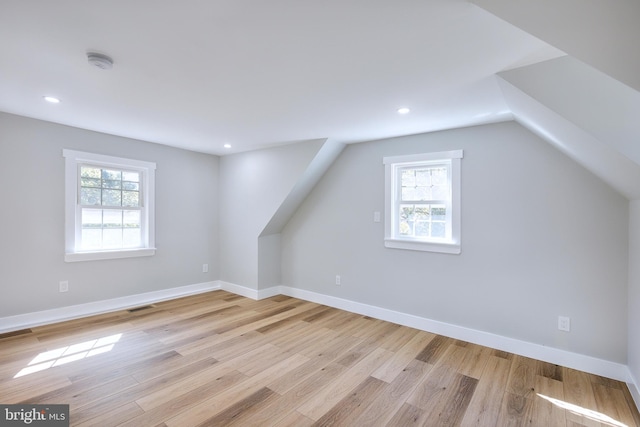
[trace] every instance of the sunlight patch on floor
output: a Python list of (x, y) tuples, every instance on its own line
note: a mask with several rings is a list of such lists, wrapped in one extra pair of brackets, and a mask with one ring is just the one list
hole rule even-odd
[(538, 393), (537, 395), (542, 398), (561, 408), (576, 414), (609, 426), (618, 427), (628, 427), (628, 426), (602, 413), (592, 410), (573, 404)]
[(122, 334), (113, 335), (68, 346), (40, 353), (24, 368), (13, 377), (16, 378), (82, 359), (111, 351), (114, 346), (120, 339)]

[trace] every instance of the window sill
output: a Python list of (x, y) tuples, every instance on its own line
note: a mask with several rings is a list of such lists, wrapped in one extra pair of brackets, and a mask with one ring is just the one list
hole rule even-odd
[(410, 250), (432, 252), (451, 254), (461, 254), (461, 247), (459, 243), (448, 243), (426, 242), (413, 241), (394, 239), (387, 238), (385, 241), (385, 247), (389, 248)]
[(116, 259), (149, 256), (155, 255), (156, 248), (141, 248), (143, 249), (120, 250), (93, 252), (85, 252), (65, 253), (65, 262), (93, 261), (97, 260)]

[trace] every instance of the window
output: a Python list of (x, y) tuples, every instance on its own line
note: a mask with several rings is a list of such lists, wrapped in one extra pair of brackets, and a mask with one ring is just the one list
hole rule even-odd
[(65, 160), (65, 237), (66, 244), (65, 261), (69, 262), (154, 255), (154, 189), (155, 163), (127, 159), (63, 149)]
[(460, 163), (463, 156), (462, 150), (389, 157), (384, 157), (386, 186), (385, 195), (385, 247), (394, 248), (460, 254)]

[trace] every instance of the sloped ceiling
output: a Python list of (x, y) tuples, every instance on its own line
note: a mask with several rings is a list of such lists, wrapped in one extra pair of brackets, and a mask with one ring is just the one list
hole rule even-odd
[(470, 0), (475, 4), (587, 64), (640, 92), (640, 50), (637, 45), (640, 40), (640, 2), (636, 0), (522, 0), (518, 1), (508, 0)]
[(593, 172), (619, 192), (630, 199), (640, 199), (640, 50), (637, 46), (640, 36), (640, 1), (624, 0), (613, 3), (603, 0), (569, 0), (562, 2), (543, 0), (515, 2), (507, 0), (473, 0), (476, 4), (568, 53), (566, 56), (498, 73), (498, 80), (509, 108), (516, 120), (554, 145)]

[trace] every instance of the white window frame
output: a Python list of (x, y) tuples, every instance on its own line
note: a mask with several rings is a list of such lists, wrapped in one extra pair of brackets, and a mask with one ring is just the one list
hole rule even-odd
[[(460, 188), (461, 160), (463, 156), (463, 150), (448, 151), (397, 156), (383, 157), (385, 168), (385, 247), (390, 248), (456, 254), (461, 254), (461, 205)], [(400, 189), (399, 174), (402, 169), (409, 167), (432, 166), (433, 165), (448, 164), (448, 178), (450, 193), (447, 203), (447, 238), (418, 238), (399, 235), (399, 221), (398, 217), (400, 198)]]
[[(65, 160), (65, 261), (69, 262), (138, 257), (143, 256), (151, 256), (155, 254), (155, 163), (92, 153), (63, 149), (63, 156)], [(142, 247), (130, 249), (110, 249), (89, 251), (80, 249), (81, 229), (81, 211), (79, 201), (79, 167), (84, 164), (89, 164), (100, 167), (108, 167), (141, 172), (142, 177), (141, 198), (141, 217)]]

